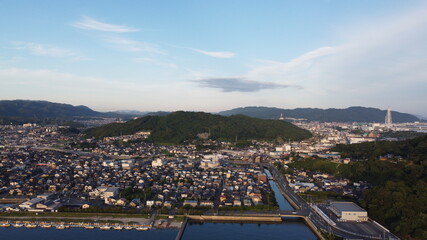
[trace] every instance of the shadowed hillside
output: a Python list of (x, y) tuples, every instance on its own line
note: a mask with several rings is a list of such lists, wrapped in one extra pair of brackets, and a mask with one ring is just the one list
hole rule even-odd
[(132, 134), (139, 131), (147, 130), (153, 132), (148, 140), (159, 143), (181, 143), (187, 140), (196, 139), (199, 133), (210, 133), (210, 139), (234, 141), (235, 139), (242, 140), (254, 139), (273, 140), (278, 138), (295, 140), (299, 140), (311, 137), (310, 132), (300, 128), (290, 123), (281, 121), (256, 119), (241, 115), (228, 117), (200, 112), (175, 112), (165, 116), (148, 116), (138, 119), (129, 121), (125, 123), (115, 123), (96, 128), (91, 129), (87, 131), (88, 136), (93, 136), (99, 138), (110, 136), (117, 136), (123, 134)]

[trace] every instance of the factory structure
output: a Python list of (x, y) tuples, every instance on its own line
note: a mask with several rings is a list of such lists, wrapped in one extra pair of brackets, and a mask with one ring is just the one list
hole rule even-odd
[(330, 205), (330, 210), (342, 221), (352, 221), (363, 222), (368, 221), (368, 216), (367, 211), (352, 202), (331, 202)]

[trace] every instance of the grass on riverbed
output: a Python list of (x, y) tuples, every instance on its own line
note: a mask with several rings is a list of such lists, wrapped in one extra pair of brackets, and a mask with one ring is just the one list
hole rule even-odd
[(168, 216), (166, 215), (156, 215), (155, 218), (156, 220), (163, 219), (168, 219)]
[(308, 202), (309, 200), (313, 202), (319, 203), (323, 203), (329, 200), (340, 201), (353, 201), (356, 199), (353, 197), (349, 196), (345, 196), (341, 194), (333, 192), (325, 191), (320, 191), (316, 192), (307, 192), (298, 194), (302, 197), (302, 198)]
[(179, 222), (183, 222), (185, 220), (185, 216), (174, 216), (174, 220)]

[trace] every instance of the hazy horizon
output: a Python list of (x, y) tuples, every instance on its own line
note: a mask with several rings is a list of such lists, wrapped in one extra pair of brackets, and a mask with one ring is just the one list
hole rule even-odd
[[(250, 105), (252, 106), (241, 106), (233, 108), (226, 109), (222, 109), (218, 111), (211, 111), (192, 109), (159, 109), (147, 110), (141, 109), (143, 110), (133, 109), (120, 109), (102, 110), (96, 109), (90, 106), (83, 104), (76, 105), (65, 102), (52, 102), (54, 103), (65, 104), (69, 104), (75, 106), (84, 106), (88, 107), (93, 110), (99, 112), (132, 112), (134, 111), (143, 113), (156, 112), (174, 112), (178, 111), (201, 112), (205, 112), (215, 114), (225, 111), (231, 110), (239, 108), (254, 107), (278, 108), (280, 109), (293, 110), (298, 109), (303, 107), (289, 108), (284, 107), (272, 106)], [(358, 107), (373, 108), (383, 110), (388, 110), (372, 106), (346, 106), (348, 107), (336, 108), (316, 108), (319, 109), (325, 110), (328, 109), (345, 109), (353, 107)], [(0, 101), (12, 101), (16, 100), (31, 101), (46, 101), (48, 100), (34, 99), (35, 100), (27, 99), (0, 99)], [(390, 109), (393, 111), (410, 114), (416, 117), (423, 119), (427, 119), (426, 117), (421, 115), (408, 112), (404, 112), (393, 109)], [(314, 108), (316, 107), (305, 107), (303, 108)]]
[(249, 106), (261, 106), (291, 109), (298, 108), (343, 108), (359, 106), (387, 109), (427, 117), (427, 68), (427, 2), (420, 0), (342, 1), (338, 0), (310, 1), (217, 1), (213, 2), (195, 1), (164, 2), (156, 1), (74, 1), (66, 2), (17, 0), (4, 2), (0, 11), (0, 65), (1, 99), (31, 99), (87, 106), (97, 111), (135, 110), (142, 111), (174, 111), (178, 110), (214, 112)]

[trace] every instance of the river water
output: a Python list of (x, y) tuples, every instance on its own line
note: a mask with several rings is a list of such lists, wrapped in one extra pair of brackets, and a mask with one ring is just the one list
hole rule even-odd
[(174, 240), (179, 230), (174, 229), (164, 230), (150, 230), (146, 231), (128, 230), (119, 231), (92, 229), (91, 230), (80, 228), (74, 228), (59, 230), (54, 228), (50, 229), (38, 228), (30, 229), (22, 227), (18, 228), (8, 227), (10, 228), (0, 228), (0, 239), (5, 240), (60, 240), (101, 240), (136, 240), (142, 239), (165, 240)]
[[(267, 239), (271, 240), (280, 239), (294, 240), (305, 239), (318, 239), (303, 221), (294, 219), (296, 220), (285, 219), (282, 223), (271, 224), (265, 223), (260, 224), (254, 223), (188, 223), (183, 236), (182, 240), (195, 240), (238, 239), (250, 240)], [(112, 230), (105, 231), (97, 229), (90, 230), (78, 228), (61, 230), (37, 228), (33, 229), (8, 227), (10, 228), (0, 228), (0, 240), (6, 240), (10, 239), (17, 240), (55, 240), (59, 239), (64, 240), (94, 240), (98, 239), (107, 240), (132, 240), (141, 239), (164, 240), (174, 240), (179, 230), (174, 229), (141, 231), (131, 230), (116, 231)], [(270, 185), (275, 194), (276, 199), (281, 210), (294, 210), (282, 195), (278, 187), (274, 181), (270, 180)], [(266, 171), (267, 175), (270, 176), (270, 172)]]
[[(269, 180), (269, 183), (275, 195), (276, 200), (279, 206), (279, 209), (282, 210), (294, 210), (293, 208), (281, 193), (281, 192), (275, 181), (271, 180)], [(269, 178), (271, 177), (271, 173), (267, 170), (265, 170), (266, 173)]]
[(241, 223), (243, 224), (235, 223), (189, 223), (186, 228), (182, 240), (197, 240), (201, 239), (205, 240), (230, 239), (257, 240), (262, 239), (275, 240), (284, 239), (288, 240), (313, 239), (317, 239), (308, 227), (302, 221), (294, 220), (296, 221), (287, 221), (280, 224), (271, 224)]

